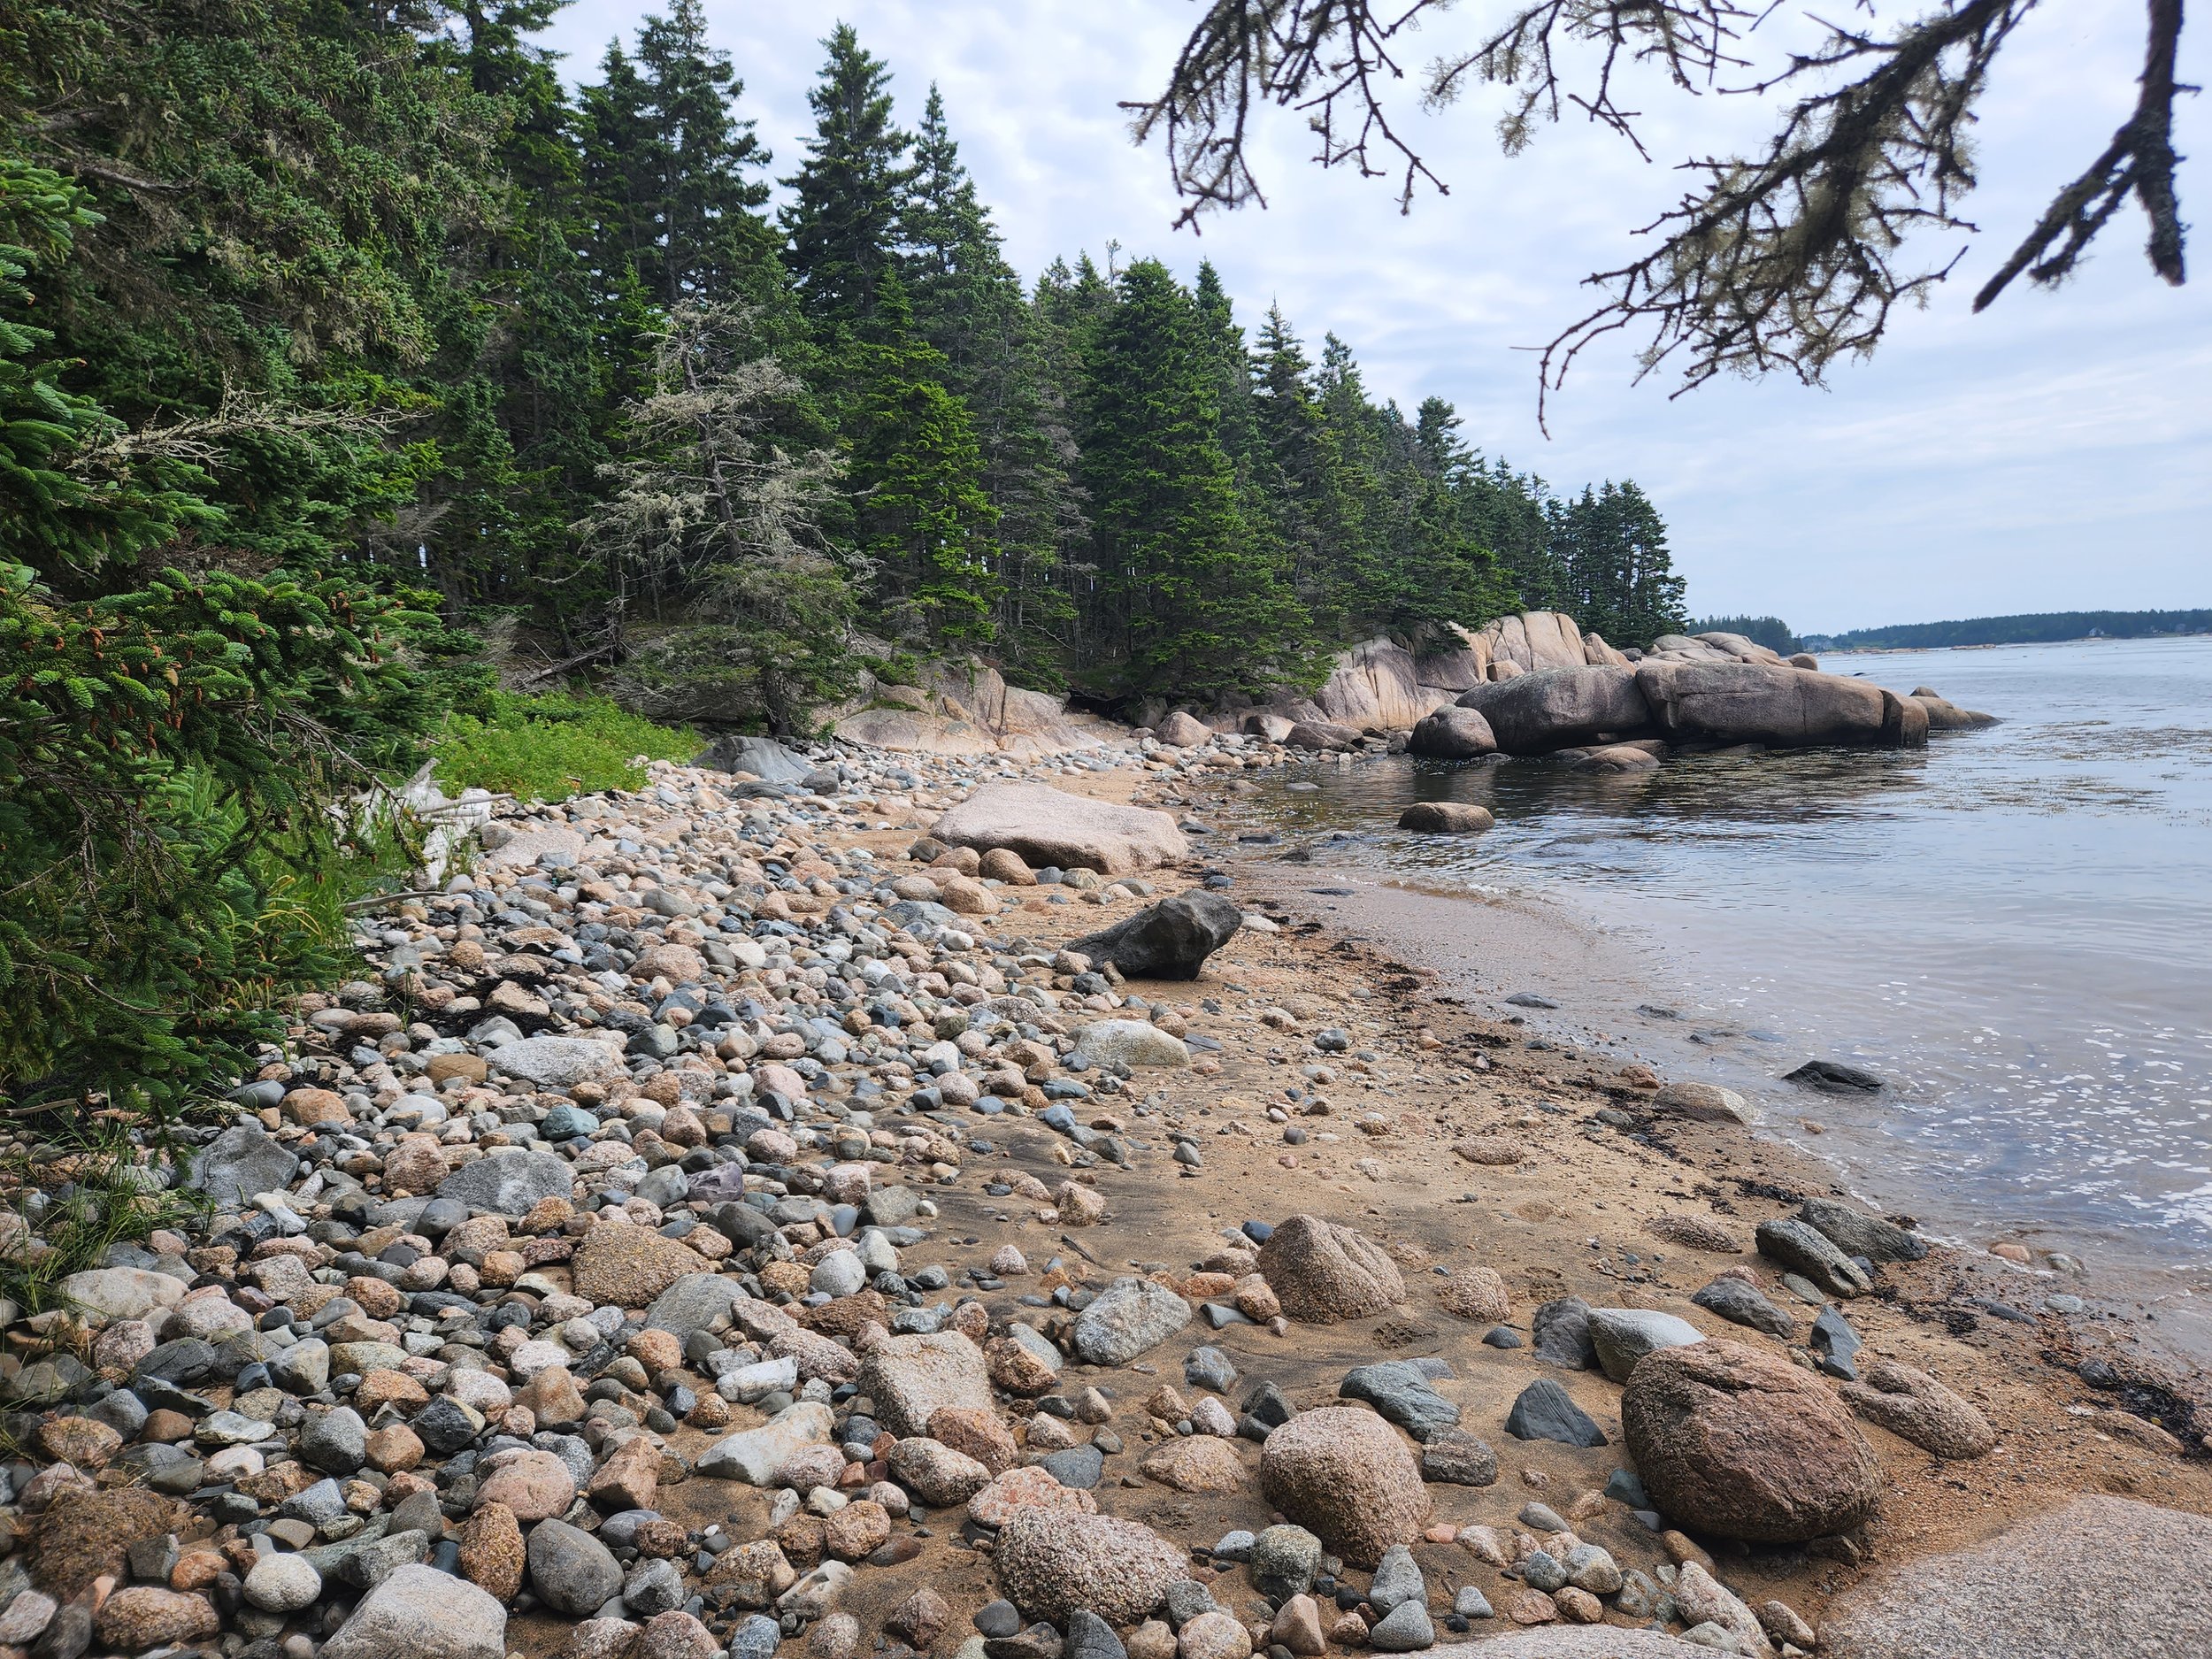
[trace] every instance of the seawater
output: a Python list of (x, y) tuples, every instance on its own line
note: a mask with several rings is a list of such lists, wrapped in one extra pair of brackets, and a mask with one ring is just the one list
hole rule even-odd
[[(1677, 1075), (1705, 1076), (1749, 1091), (1781, 1133), (1809, 1117), (1858, 1191), (1967, 1238), (2010, 1236), (2117, 1263), (2205, 1267), (2212, 1240), (2212, 638), (1829, 657), (1823, 667), (1906, 692), (1924, 685), (2001, 723), (1935, 737), (1924, 752), (1826, 750), (1671, 758), (1654, 774), (1592, 775), (1537, 760), (1469, 766), (1401, 758), (1278, 773), (1254, 804), (1312, 852), (1317, 881), (1332, 865), (1563, 908), (1606, 940), (1670, 1005), (1576, 1005), (1574, 986), (1557, 987), (1561, 1023), (1603, 1024)], [(1483, 803), (1499, 825), (1480, 837), (1421, 837), (1394, 829), (1403, 804), (1436, 798)], [(1889, 1079), (1880, 1095), (1860, 1101), (1806, 1094), (1778, 1075), (1813, 1056), (1847, 1059)]]

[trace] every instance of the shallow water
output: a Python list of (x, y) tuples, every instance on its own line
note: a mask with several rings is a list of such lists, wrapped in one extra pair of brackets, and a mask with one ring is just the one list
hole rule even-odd
[[(1937, 734), (1925, 752), (1822, 751), (1678, 758), (1643, 776), (1586, 775), (1538, 761), (1471, 766), (1400, 759), (1271, 775), (1255, 805), (1314, 846), (1317, 872), (1339, 863), (1438, 887), (1514, 895), (1578, 911), (1678, 1018), (1604, 996), (1578, 1008), (1569, 987), (1555, 1023), (1601, 1022), (1679, 1075), (1705, 1075), (1754, 1092), (1779, 1128), (1811, 1116), (1860, 1190), (1964, 1237), (2012, 1236), (2119, 1263), (2201, 1267), (2212, 1236), (2212, 638), (1830, 657), (1824, 666), (1904, 691), (1925, 684), (2004, 723), (1978, 732)], [(1808, 1094), (1776, 1079), (1811, 1055), (1849, 1059), (1891, 1079), (1882, 1095), (1863, 1102)], [(1413, 799), (1465, 799), (1492, 807), (1499, 826), (1480, 837), (1413, 837), (1391, 826)]]

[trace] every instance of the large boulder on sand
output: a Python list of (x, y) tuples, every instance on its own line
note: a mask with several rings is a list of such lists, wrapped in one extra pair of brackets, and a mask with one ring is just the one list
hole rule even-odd
[(1085, 867), (1110, 876), (1120, 875), (1182, 860), (1190, 854), (1187, 841), (1168, 813), (1094, 800), (1034, 783), (987, 784), (939, 818), (929, 833), (941, 842), (983, 850), (1004, 847), (1020, 854), (1032, 866)]
[(1086, 1609), (1115, 1625), (1128, 1625), (1146, 1617), (1160, 1605), (1170, 1586), (1190, 1576), (1183, 1551), (1146, 1526), (1132, 1521), (1033, 1506), (1015, 1508), (998, 1534), (992, 1558), (1004, 1595), (1029, 1617), (1064, 1621), (1075, 1609)]
[(1917, 747), (1926, 741), (1926, 710), (1866, 681), (1769, 662), (1645, 662), (1634, 671), (1635, 682), (1661, 732), (1671, 737), (1701, 737), (1734, 742), (1759, 742), (1787, 747), (1838, 744)]
[(1125, 977), (1157, 979), (1194, 979), (1207, 957), (1227, 944), (1242, 926), (1242, 910), (1236, 903), (1215, 893), (1195, 890), (1159, 902), (1102, 931), (1074, 940), (1066, 949), (1087, 956), (1094, 967), (1110, 962)]
[(1167, 715), (1155, 728), (1155, 734), (1160, 742), (1171, 747), (1185, 748), (1202, 745), (1215, 735), (1212, 730), (1187, 712), (1177, 710)]
[(1456, 706), (1479, 711), (1489, 724), (1498, 748), (1509, 755), (1534, 755), (1647, 731), (1653, 718), (1639, 688), (1637, 671), (1624, 667), (1587, 666), (1545, 669), (1475, 687), (1461, 696)]
[(1409, 752), (1419, 757), (1448, 759), (1468, 759), (1494, 752), (1498, 745), (1487, 719), (1479, 710), (1454, 705), (1437, 710), (1414, 726), (1409, 740)]
[(1818, 1651), (1826, 1659), (2158, 1659), (2212, 1652), (2212, 1600), (2205, 1594), (2201, 1563), (2212, 1558), (2212, 1519), (2113, 1496), (2090, 1495), (2015, 1525), (1980, 1545), (1958, 1553), (1922, 1558), (1863, 1580), (1837, 1599), (1818, 1628)]
[(1309, 1216), (1295, 1216), (1277, 1225), (1258, 1255), (1258, 1268), (1288, 1317), (1309, 1324), (1333, 1324), (1380, 1314), (1406, 1298), (1402, 1277), (1384, 1251), (1358, 1231)]
[(1814, 1373), (1737, 1342), (1715, 1338), (1647, 1354), (1635, 1366), (1621, 1400), (1622, 1425), (1632, 1458), (1655, 1507), (1686, 1531), (1760, 1542), (1797, 1542), (1847, 1531), (1866, 1520), (1878, 1506), (1882, 1484), (1878, 1464), (1847, 1409)]
[(1317, 1534), (1326, 1546), (1356, 1565), (1371, 1569), (1392, 1546), (1411, 1543), (1431, 1515), (1431, 1501), (1414, 1456), (1394, 1430), (1373, 1412), (1357, 1407), (1326, 1407), (1302, 1412), (1271, 1431), (1261, 1451), (1261, 1486), (1267, 1504)]

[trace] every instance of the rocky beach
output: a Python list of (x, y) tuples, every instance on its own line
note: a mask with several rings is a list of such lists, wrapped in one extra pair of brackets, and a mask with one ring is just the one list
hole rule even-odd
[[(2212, 1406), (2200, 1379), (2160, 1371), (2120, 1319), (2029, 1259), (1943, 1243), (1853, 1202), (1817, 1158), (1750, 1132), (1738, 1096), (1535, 1033), (1509, 998), (1474, 995), (1317, 906), (1282, 843), (1231, 826), (1258, 772), (1363, 763), (1450, 710), (1453, 742), (1555, 753), (1601, 768), (1653, 765), (1680, 743), (1912, 741), (1957, 711), (1695, 641), (1617, 663), (1517, 618), (1432, 684), (1366, 647), (1311, 706), (1159, 715), (1144, 737), (967, 685), (879, 699), (870, 735), (949, 752), (732, 741), (627, 794), (476, 806), (470, 867), (359, 914), (364, 977), (299, 1000), (291, 1035), (219, 1112), (147, 1146), (140, 1179), (204, 1195), (196, 1221), (119, 1244), (8, 1325), (0, 1659), (219, 1652), (228, 1659), (1273, 1659), (1474, 1644), (1494, 1657), (1816, 1654), (1853, 1659), (2179, 1655), (2212, 1650)], [(23, 1258), (101, 1157), (22, 1138), (0, 1245)]]

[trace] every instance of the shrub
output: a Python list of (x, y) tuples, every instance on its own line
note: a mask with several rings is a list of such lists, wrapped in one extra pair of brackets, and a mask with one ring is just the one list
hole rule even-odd
[(645, 776), (638, 759), (690, 760), (703, 746), (703, 739), (687, 729), (662, 726), (629, 712), (604, 696), (562, 695), (527, 695), (495, 692), (484, 697), (476, 712), (449, 714), (434, 741), (436, 776), (449, 794), (472, 786), (526, 799), (558, 800), (580, 792), (636, 788)]

